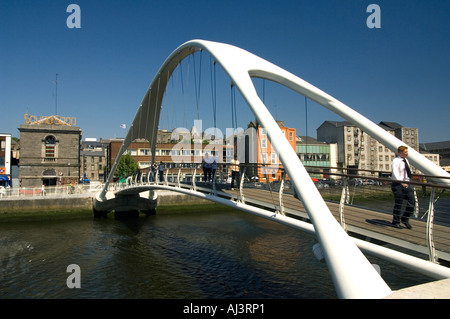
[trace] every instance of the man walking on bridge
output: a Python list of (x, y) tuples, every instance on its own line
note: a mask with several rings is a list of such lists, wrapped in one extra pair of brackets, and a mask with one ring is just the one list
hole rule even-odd
[[(415, 206), (415, 199), (413, 187), (407, 183), (404, 183), (411, 180), (411, 172), (407, 158), (408, 154), (408, 147), (404, 146), (400, 146), (398, 149), (398, 156), (392, 161), (392, 181), (391, 188), (393, 192), (395, 202), (393, 212), (393, 218), (392, 225), (397, 228), (401, 228), (400, 221), (409, 229), (413, 228), (409, 223), (409, 218), (412, 214)], [(401, 212), (402, 205), (404, 200), (406, 200), (406, 205), (403, 215)]]

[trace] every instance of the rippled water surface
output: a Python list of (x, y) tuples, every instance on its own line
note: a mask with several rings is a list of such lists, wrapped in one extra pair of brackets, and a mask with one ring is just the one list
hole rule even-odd
[[(5, 298), (232, 298), (337, 298), (326, 264), (316, 260), (311, 249), (316, 242), (315, 237), (285, 226), (242, 212), (210, 206), (211, 209), (198, 211), (159, 211), (156, 216), (142, 217), (135, 220), (119, 221), (112, 218), (104, 219), (95, 219), (89, 214), (76, 218), (27, 222), (11, 222), (0, 220), (0, 297)], [(393, 290), (431, 280), (380, 261), (375, 261), (382, 266), (382, 274)], [(66, 281), (71, 274), (67, 272), (67, 265), (78, 264), (81, 270), (81, 288), (68, 289)]]

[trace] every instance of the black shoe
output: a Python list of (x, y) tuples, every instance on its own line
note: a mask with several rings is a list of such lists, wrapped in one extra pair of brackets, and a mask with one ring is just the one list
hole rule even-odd
[(402, 222), (405, 226), (407, 229), (412, 229), (412, 227), (409, 223), (409, 221), (402, 221)]
[(400, 229), (402, 228), (399, 223), (395, 223), (393, 222), (391, 223), (392, 227), (394, 227)]

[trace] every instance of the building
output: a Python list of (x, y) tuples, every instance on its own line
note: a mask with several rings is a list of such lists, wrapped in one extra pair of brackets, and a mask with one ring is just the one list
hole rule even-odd
[(99, 142), (94, 138), (86, 138), (81, 144), (80, 157), (82, 182), (87, 182), (87, 180), (91, 181), (95, 181), (104, 182), (106, 178), (107, 162), (107, 156), (108, 144), (101, 141)]
[(25, 114), (25, 124), (21, 124), (19, 128), (20, 136), (20, 152), (19, 179), (22, 187), (39, 187), (42, 185), (64, 185), (72, 183), (77, 183), (80, 179), (80, 155), (81, 129), (76, 126), (76, 118), (55, 116), (43, 116), (39, 117)]
[(0, 186), (7, 187), (11, 187), (12, 182), (11, 167), (11, 134), (4, 134), (0, 133)]
[(450, 141), (444, 141), (440, 142), (423, 143), (419, 144), (420, 152), (426, 157), (438, 165), (440, 165), (445, 171), (450, 172)]
[(296, 152), (303, 164), (307, 169), (312, 167), (315, 171), (319, 170), (325, 174), (311, 174), (311, 177), (316, 178), (335, 178), (335, 176), (326, 174), (336, 172), (335, 168), (337, 165), (337, 144), (333, 143), (329, 144), (325, 142), (320, 142), (311, 137), (303, 136), (296, 136)]
[(393, 135), (404, 142), (408, 146), (419, 152), (419, 137), (418, 128), (404, 127), (399, 124), (395, 122), (389, 122), (383, 121), (379, 123), (379, 126), (383, 128), (387, 131), (393, 132)]
[[(376, 176), (388, 175), (391, 171), (391, 162), (398, 155), (392, 151), (350, 122), (344, 121), (325, 121), (317, 130), (317, 140), (337, 144), (337, 167), (342, 168), (359, 169), (361, 175)], [(393, 135), (405, 142), (405, 144), (414, 149), (418, 150), (418, 129), (414, 128), (404, 127), (397, 123), (393, 122), (380, 122), (379, 126)], [(412, 166), (413, 174), (419, 172)]]
[[(265, 182), (267, 178), (269, 182), (276, 181), (280, 181), (282, 178), (282, 169), (283, 167), (276, 151), (271, 144), (267, 135), (266, 129), (262, 127), (256, 122), (252, 121), (245, 132), (245, 164), (257, 163), (257, 172), (249, 170), (249, 176), (257, 176), (259, 180)], [(293, 149), (296, 150), (296, 129), (287, 127), (284, 125), (284, 121), (276, 121), (287, 140)]]

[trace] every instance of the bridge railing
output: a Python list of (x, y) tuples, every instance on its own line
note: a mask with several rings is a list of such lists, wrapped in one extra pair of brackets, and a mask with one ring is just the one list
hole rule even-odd
[(88, 184), (81, 184), (75, 185), (48, 186), (44, 187), (24, 187), (4, 188), (0, 189), (0, 199), (12, 199), (36, 197), (60, 197), (68, 195), (92, 195), (96, 193), (94, 192), (99, 192), (102, 186), (103, 185), (99, 184), (94, 187)]
[[(200, 163), (181, 164), (173, 164), (162, 171), (141, 170), (138, 174), (129, 177), (126, 183), (118, 184), (110, 184), (109, 190), (119, 190), (129, 186), (152, 184), (168, 185), (206, 192), (218, 196), (232, 198), (238, 201), (245, 202), (253, 196), (256, 189), (267, 191), (265, 199), (276, 213), (289, 214), (290, 208), (299, 204), (297, 196), (288, 176), (280, 165), (239, 164), (239, 173), (232, 188), (231, 182), (233, 180), (230, 163), (221, 164), (207, 172)], [(325, 200), (332, 205), (338, 206), (340, 224), (346, 230), (372, 221), (366, 216), (356, 216), (352, 214), (345, 214), (354, 207), (364, 208), (386, 214), (385, 224), (392, 219), (392, 212), (394, 204), (394, 199), (391, 187), (390, 173), (346, 168), (314, 167), (306, 167), (317, 188)], [(412, 219), (426, 221), (426, 233), (413, 228), (410, 232), (409, 236), (417, 241), (424, 241), (430, 261), (437, 262), (438, 258), (436, 251), (433, 228), (437, 224), (450, 225), (450, 202), (449, 187), (441, 184), (434, 184), (432, 176), (415, 175), (409, 184), (415, 189), (416, 205)]]

